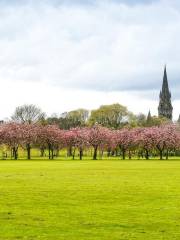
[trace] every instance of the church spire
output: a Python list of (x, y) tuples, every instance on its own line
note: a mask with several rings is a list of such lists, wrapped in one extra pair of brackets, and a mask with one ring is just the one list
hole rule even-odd
[(166, 96), (167, 98), (171, 98), (171, 94), (169, 90), (168, 82), (167, 75), (166, 65), (165, 64), (164, 73), (163, 79), (162, 92), (161, 91), (162, 95)]
[(147, 116), (147, 121), (151, 120), (151, 114), (150, 109)]
[(159, 116), (162, 116), (167, 118), (171, 120), (172, 120), (172, 114), (173, 108), (171, 102), (171, 94), (169, 90), (167, 74), (166, 66), (165, 65), (164, 72), (162, 88), (162, 91), (161, 89), (160, 94), (159, 98), (160, 98), (159, 104), (158, 111)]
[(146, 125), (149, 126), (151, 126), (152, 122), (152, 118), (150, 110), (149, 110), (146, 121)]

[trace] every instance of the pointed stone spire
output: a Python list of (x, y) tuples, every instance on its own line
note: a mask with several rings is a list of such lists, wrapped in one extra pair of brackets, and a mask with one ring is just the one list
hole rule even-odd
[(147, 126), (150, 126), (152, 122), (152, 118), (150, 110), (149, 110), (146, 121)]
[(150, 120), (151, 120), (151, 114), (150, 109), (147, 116), (147, 121)]
[(165, 65), (164, 71), (163, 82), (162, 86), (162, 90), (160, 92), (159, 98), (160, 98), (159, 100), (158, 115), (164, 117), (168, 118), (168, 119), (172, 120), (172, 114), (173, 108), (171, 102), (171, 94), (169, 90), (167, 74), (166, 66)]
[(164, 73), (163, 79), (162, 92), (161, 90), (162, 95), (166, 96), (167, 98), (171, 98), (171, 94), (169, 90), (168, 82), (167, 75), (166, 65), (165, 64)]

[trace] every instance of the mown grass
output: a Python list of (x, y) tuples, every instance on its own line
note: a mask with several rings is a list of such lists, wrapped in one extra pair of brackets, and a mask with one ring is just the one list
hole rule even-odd
[(180, 161), (171, 160), (167, 161), (138, 161), (102, 160), (94, 161), (90, 160), (80, 161), (56, 161), (52, 160), (48, 161), (19, 161), (0, 161), (0, 240), (21, 239), (26, 239), (31, 240), (37, 239), (48, 240), (62, 239), (75, 240), (100, 240), (147, 239), (152, 240), (171, 239), (180, 239)]

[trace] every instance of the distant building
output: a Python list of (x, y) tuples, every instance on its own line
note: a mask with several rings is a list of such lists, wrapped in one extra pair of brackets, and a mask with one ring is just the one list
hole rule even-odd
[(149, 110), (146, 121), (146, 125), (149, 126), (152, 124), (152, 118), (150, 110)]
[(166, 67), (165, 65), (164, 71), (163, 82), (162, 86), (162, 90), (160, 91), (159, 100), (158, 113), (159, 117), (166, 117), (168, 119), (172, 120), (173, 106), (172, 108), (171, 97), (171, 92), (169, 90), (167, 75)]

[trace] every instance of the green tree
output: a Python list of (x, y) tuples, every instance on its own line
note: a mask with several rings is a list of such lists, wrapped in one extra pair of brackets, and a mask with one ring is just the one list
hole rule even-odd
[(89, 124), (91, 125), (95, 125), (93, 124), (97, 123), (103, 126), (112, 128), (116, 129), (122, 127), (130, 122), (129, 121), (129, 120), (132, 114), (128, 112), (127, 108), (117, 103), (117, 104), (108, 105), (104, 105), (100, 106), (101, 107), (97, 109), (92, 111), (89, 120)]
[(142, 127), (146, 126), (146, 120), (147, 122), (146, 115), (142, 113), (138, 113), (140, 114), (136, 115), (136, 123), (138, 127)]
[(50, 124), (54, 124), (58, 125), (61, 129), (68, 129), (77, 127), (81, 127), (85, 126), (89, 116), (89, 111), (85, 109), (78, 109), (68, 112), (62, 113), (60, 117), (54, 116), (47, 118), (47, 123)]
[(171, 123), (171, 120), (166, 118), (167, 117), (162, 117), (152, 116), (151, 119), (152, 122), (150, 126), (159, 126), (163, 124), (166, 124)]
[(145, 117), (147, 116), (141, 113), (137, 115), (136, 116), (136, 126), (141, 127), (146, 127), (159, 126), (166, 123), (170, 123), (171, 121), (168, 119), (164, 117), (160, 117), (154, 116), (151, 115), (150, 110), (147, 117)]

